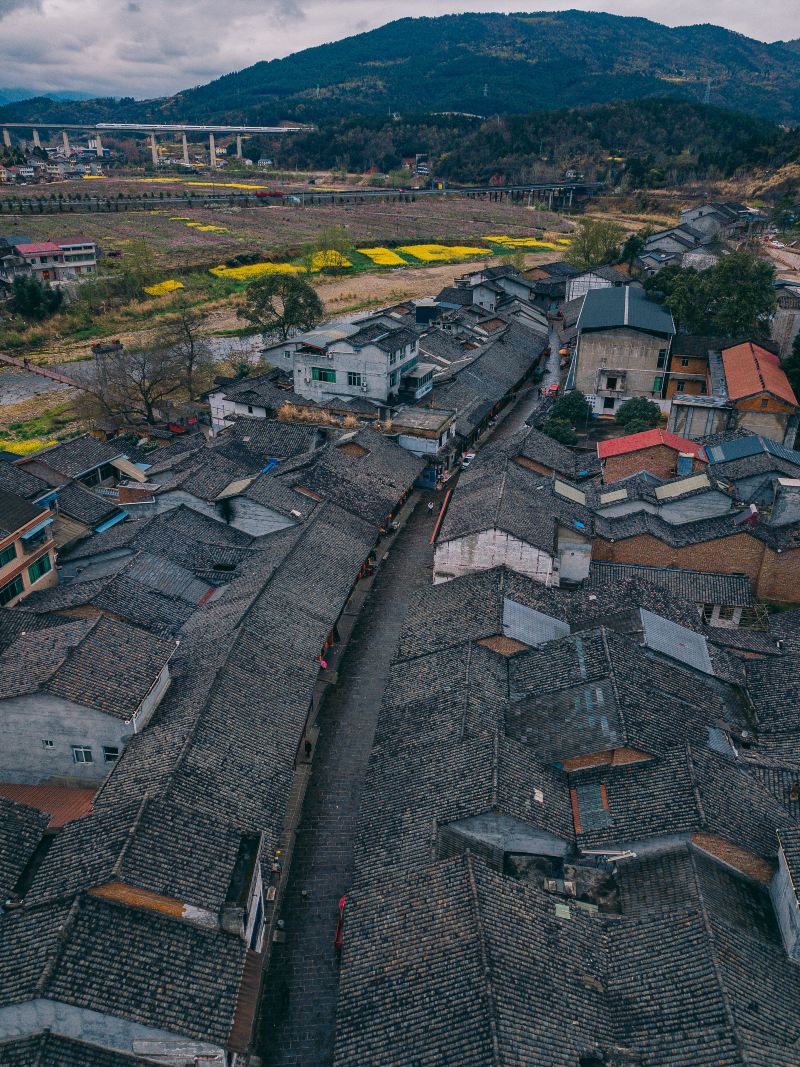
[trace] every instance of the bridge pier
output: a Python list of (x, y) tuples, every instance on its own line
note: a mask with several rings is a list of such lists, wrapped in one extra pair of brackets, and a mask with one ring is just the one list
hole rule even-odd
[(186, 166), (189, 166), (190, 162), (188, 150), (188, 145), (186, 133), (185, 131), (182, 131), (182, 138), (183, 161)]
[(69, 138), (68, 134), (66, 130), (62, 130), (62, 140), (64, 155), (68, 157), (70, 153), (70, 145)]
[(209, 144), (210, 166), (212, 168), (216, 168), (217, 163), (216, 156), (216, 150), (214, 133), (212, 131), (209, 135)]
[(150, 139), (151, 159), (154, 167), (157, 167), (159, 160), (155, 133), (151, 131), (149, 135)]
[(242, 158), (242, 136), (239, 132), (236, 136), (236, 157), (241, 160)]
[(39, 131), (36, 127), (32, 131), (33, 146), (37, 148), (41, 148), (41, 145)]
[(95, 148), (97, 157), (103, 159), (103, 147), (99, 131), (96, 131), (95, 135), (96, 143)]
[(11, 139), (10, 132), (7, 128), (3, 128), (2, 133), (3, 139), (3, 143), (6, 148), (11, 148)]

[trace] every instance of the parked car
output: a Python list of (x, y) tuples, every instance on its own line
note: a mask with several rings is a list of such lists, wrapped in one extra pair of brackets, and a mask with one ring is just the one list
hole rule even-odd
[(559, 384), (555, 382), (547, 386), (545, 390), (545, 395), (550, 396), (556, 396), (559, 391)]
[(462, 470), (467, 470), (474, 460), (476, 456), (476, 452), (468, 452), (464, 454), (461, 465)]

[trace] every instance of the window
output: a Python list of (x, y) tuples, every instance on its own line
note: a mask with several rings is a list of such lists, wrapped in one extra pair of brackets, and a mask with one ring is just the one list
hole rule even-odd
[(392, 351), (389, 355), (389, 364), (392, 365), (396, 362), (397, 357), (397, 353)]
[(16, 549), (16, 544), (12, 544), (0, 551), (0, 568), (5, 566), (9, 563), (17, 558)]
[(348, 386), (356, 387), (360, 387), (362, 384), (362, 377), (361, 373), (355, 372), (348, 372), (347, 377), (347, 382)]
[(610, 390), (615, 390), (617, 387), (618, 378), (616, 376), (607, 377), (606, 384), (606, 388)]
[(605, 397), (603, 400), (603, 410), (613, 410), (616, 402), (614, 398), (609, 397)]
[(291, 359), (292, 355), (291, 350), (284, 350), (284, 358), (287, 359)]
[(397, 383), (397, 378), (398, 376), (396, 371), (391, 373), (389, 379), (390, 387), (395, 387)]
[(765, 399), (761, 399), (760, 404), (761, 407), (764, 408), (768, 407), (769, 401), (767, 398), (763, 398)]
[(50, 571), (52, 567), (49, 551), (28, 568), (28, 573), (31, 583), (34, 583)]
[(662, 389), (663, 385), (663, 376), (658, 376), (654, 378), (653, 391), (655, 393), (660, 393)]
[(119, 748), (114, 746), (103, 746), (103, 751), (104, 761), (107, 763), (112, 763), (116, 762), (119, 756)]
[(689, 359), (687, 358), (682, 358), (681, 361), (681, 366), (684, 368), (688, 368), (689, 364)]
[(42, 749), (49, 751), (49, 750), (53, 750), (54, 746), (54, 741), (51, 739), (42, 739), (41, 742)]
[(311, 376), (313, 381), (329, 383), (335, 383), (336, 379), (336, 371), (327, 369), (313, 367)]
[(667, 349), (660, 349), (658, 354), (657, 367), (660, 368), (664, 368), (666, 364), (667, 353)]
[(93, 763), (93, 757), (91, 747), (82, 745), (73, 745), (72, 748), (73, 761), (78, 764), (88, 764)]
[(676, 383), (676, 391), (681, 392), (685, 391), (685, 387), (686, 383), (684, 380), (678, 380)]
[(5, 606), (12, 600), (23, 593), (24, 587), (22, 577), (18, 575), (15, 579), (0, 588), (0, 606)]
[(719, 609), (719, 613), (718, 615), (719, 619), (728, 620), (733, 620), (735, 613), (735, 607), (730, 605), (721, 605)]

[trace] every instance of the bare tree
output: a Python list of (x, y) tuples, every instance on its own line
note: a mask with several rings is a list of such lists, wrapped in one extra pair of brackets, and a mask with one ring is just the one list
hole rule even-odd
[(85, 386), (85, 399), (82, 405), (86, 414), (101, 413), (110, 416), (121, 416), (130, 421), (143, 420), (151, 424), (158, 422), (158, 406), (181, 391), (185, 385), (185, 366), (182, 355), (174, 348), (159, 346), (144, 346), (128, 349), (121, 347), (105, 353), (96, 360), (96, 374), (94, 380)]
[(191, 307), (183, 300), (179, 299), (176, 305), (177, 316), (169, 328), (168, 344), (175, 352), (183, 366), (184, 381), (187, 398), (192, 401), (198, 380), (205, 386), (209, 384), (213, 375), (214, 361), (212, 349), (208, 339), (201, 335), (200, 330), (203, 319), (202, 313)]

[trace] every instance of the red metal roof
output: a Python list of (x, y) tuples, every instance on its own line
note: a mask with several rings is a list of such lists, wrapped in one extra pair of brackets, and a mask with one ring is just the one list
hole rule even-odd
[(780, 368), (778, 356), (750, 341), (722, 351), (722, 356), (727, 384), (728, 394), (731, 400), (741, 399), (766, 391), (796, 406), (798, 402), (784, 371)]
[(40, 785), (28, 785), (5, 783), (0, 783), (0, 796), (44, 812), (50, 815), (49, 828), (57, 828), (70, 821), (90, 814), (96, 790), (89, 788)]
[(56, 244), (49, 242), (37, 242), (29, 244), (20, 244), (16, 246), (18, 252), (23, 255), (32, 255), (46, 253), (60, 253), (61, 249)]
[(691, 454), (702, 461), (706, 459), (702, 446), (698, 443), (661, 429), (655, 429), (600, 442), (597, 447), (598, 457), (604, 459), (610, 456), (620, 455), (662, 445), (681, 453)]

